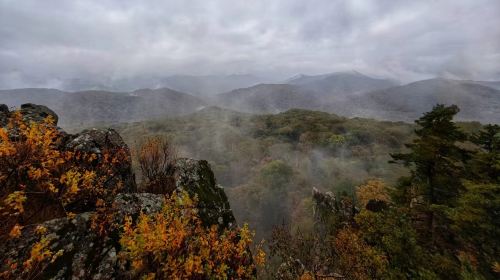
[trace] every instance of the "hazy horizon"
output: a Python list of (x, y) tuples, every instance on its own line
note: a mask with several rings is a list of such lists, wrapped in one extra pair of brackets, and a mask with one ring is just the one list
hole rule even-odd
[(32, 87), (60, 88), (65, 81), (76, 79), (96, 84), (108, 81), (143, 79), (179, 75), (254, 75), (268, 81), (279, 81), (301, 73), (311, 75), (342, 71), (358, 71), (369, 76), (389, 78), (407, 82), (436, 77), (472, 80), (500, 80), (500, 2), (492, 0), (432, 1), (409, 2), (405, 1), (252, 1), (246, 2), (224, 1), (217, 2), (195, 1), (150, 1), (146, 2), (118, 1), (22, 1), (0, 0), (0, 89)]

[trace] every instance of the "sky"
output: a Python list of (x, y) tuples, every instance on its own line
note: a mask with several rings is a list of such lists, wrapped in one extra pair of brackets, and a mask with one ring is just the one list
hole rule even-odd
[(226, 1), (190, 0), (168, 1), (88, 0), (84, 1), (26, 0), (0, 0), (0, 88), (56, 85), (63, 79), (118, 79), (134, 77), (166, 76), (179, 74), (202, 75), (254, 74), (260, 76), (283, 78), (301, 73), (312, 74), (356, 70), (368, 75), (411, 81), (439, 76), (448, 78), (486, 80), (500, 80), (500, 0), (399, 1), (395, 0), (264, 0), (230, 0)]

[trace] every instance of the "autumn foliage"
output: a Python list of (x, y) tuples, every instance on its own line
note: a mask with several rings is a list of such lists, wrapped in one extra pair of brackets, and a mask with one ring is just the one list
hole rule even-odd
[(253, 235), (245, 224), (244, 228), (231, 230), (227, 229), (222, 231), (215, 224), (209, 228), (204, 227), (197, 213), (196, 200), (189, 197), (187, 193), (175, 193), (165, 199), (165, 205), (160, 213), (149, 216), (142, 213), (134, 225), (131, 217), (127, 217), (124, 226), (124, 231), (119, 242), (123, 248), (121, 256), (124, 261), (129, 262), (133, 271), (134, 277), (140, 276), (149, 279), (252, 279), (255, 275), (255, 264), (263, 264), (265, 256), (263, 251), (259, 248), (253, 258), (249, 249), (252, 242)]
[(3, 222), (0, 228), (0, 243), (23, 237), (23, 232), (29, 227), (29, 234), (35, 235), (35, 241), (22, 260), (2, 259), (0, 279), (38, 279), (47, 268), (64, 254), (64, 250), (54, 250), (58, 235), (50, 232), (39, 223), (55, 218), (66, 217), (73, 219), (78, 212), (93, 211), (90, 227), (99, 237), (108, 239), (112, 234), (122, 248), (118, 259), (129, 272), (130, 279), (250, 279), (255, 277), (256, 265), (264, 263), (265, 255), (258, 245), (255, 253), (251, 253), (253, 235), (247, 227), (224, 229), (215, 225), (207, 228), (199, 218), (196, 197), (191, 197), (186, 193), (173, 193), (172, 182), (168, 180), (172, 175), (173, 148), (159, 138), (149, 139), (140, 151), (140, 164), (150, 190), (167, 193), (163, 209), (159, 213), (148, 215), (141, 213), (139, 217), (126, 217), (124, 221), (117, 220), (111, 205), (112, 199), (123, 186), (118, 174), (121, 162), (128, 154), (121, 149), (109, 150), (103, 149), (97, 154), (69, 149), (62, 143), (64, 136), (58, 131), (50, 117), (41, 123), (33, 122), (26, 123), (19, 112), (14, 112), (7, 127), (0, 129), (0, 215)]
[(361, 207), (365, 207), (371, 201), (369, 200), (382, 202), (387, 203), (390, 201), (390, 196), (387, 188), (383, 181), (377, 179), (373, 179), (366, 182), (366, 183), (358, 187), (356, 191), (356, 195), (358, 203)]
[(50, 250), (51, 238), (44, 227), (36, 224), (54, 218), (75, 216), (74, 212), (80, 212), (94, 209), (97, 201), (104, 203), (104, 199), (119, 191), (122, 185), (120, 181), (115, 180), (112, 185), (108, 183), (116, 176), (116, 168), (120, 163), (120, 159), (126, 155), (123, 150), (103, 151), (99, 155), (92, 153), (80, 152), (63, 149), (61, 141), (64, 137), (57, 129), (51, 117), (46, 118), (43, 122), (26, 122), (20, 112), (13, 112), (6, 128), (0, 128), (0, 216), (2, 220), (0, 227), (0, 243), (10, 238), (22, 238), (22, 232), (25, 227), (36, 227), (35, 231), (39, 236), (38, 240), (31, 249), (29, 257), (20, 264), (12, 260), (7, 260), (7, 266), (12, 270), (0, 272), (0, 276), (6, 278), (16, 278), (10, 274), (16, 272), (24, 279), (31, 279), (36, 278), (39, 272), (49, 263), (54, 261), (61, 255), (62, 251), (54, 252)]
[(43, 123), (34, 122), (26, 123), (19, 112), (14, 112), (11, 118), (7, 128), (0, 128), (0, 214), (4, 220), (0, 232), (1, 237), (10, 232), (15, 235), (22, 226), (58, 217), (63, 217), (74, 212), (88, 211), (93, 209), (98, 198), (106, 198), (119, 191), (122, 186), (121, 182), (114, 181), (112, 185), (108, 184), (116, 175), (116, 166), (120, 164), (121, 158), (125, 156), (125, 152), (120, 150), (104, 151), (100, 154), (81, 152), (62, 149), (60, 141), (63, 137), (49, 116)]
[(152, 137), (144, 140), (138, 151), (138, 160), (143, 179), (141, 188), (144, 191), (156, 193), (170, 194), (175, 188), (175, 184), (173, 176), (174, 170), (174, 162), (176, 158), (176, 151), (168, 140), (168, 139), (160, 137)]

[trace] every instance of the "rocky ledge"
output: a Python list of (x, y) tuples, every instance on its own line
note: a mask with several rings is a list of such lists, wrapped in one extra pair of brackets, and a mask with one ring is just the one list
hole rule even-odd
[[(91, 225), (95, 209), (80, 208), (74, 216), (49, 220), (27, 226), (23, 229), (22, 234), (19, 238), (10, 239), (0, 245), (0, 271), (7, 269), (7, 260), (21, 262), (29, 257), (34, 244), (41, 239), (36, 229), (40, 224), (47, 229), (51, 252), (61, 252), (61, 256), (44, 268), (36, 278), (41, 279), (122, 279), (127, 277), (125, 268), (120, 266), (117, 256), (120, 251), (118, 232), (111, 232), (104, 237), (97, 234)], [(113, 203), (109, 211), (117, 221), (127, 216), (138, 217), (141, 212), (148, 214), (160, 211), (164, 202), (164, 194), (138, 193), (132, 168), (130, 152), (127, 146), (117, 132), (111, 129), (89, 129), (73, 135), (62, 132), (59, 146), (63, 149), (90, 152), (100, 155), (102, 149), (117, 148), (125, 150), (127, 156), (121, 163), (118, 171), (119, 179), (124, 185), (120, 192), (112, 199)], [(175, 185), (178, 190), (182, 190), (198, 198), (200, 218), (205, 225), (219, 224), (223, 228), (232, 227), (236, 223), (227, 198), (222, 187), (217, 184), (213, 173), (207, 161), (182, 158), (175, 161)], [(21, 113), (24, 120), (40, 122), (50, 115), (57, 125), (58, 116), (47, 107), (33, 104), (26, 104), (21, 106)], [(0, 105), (0, 126), (5, 127), (13, 113), (4, 105)]]

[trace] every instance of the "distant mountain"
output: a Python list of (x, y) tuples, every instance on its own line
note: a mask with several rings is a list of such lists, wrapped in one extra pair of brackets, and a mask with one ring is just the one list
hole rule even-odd
[(314, 76), (299, 75), (289, 79), (283, 84), (260, 84), (252, 87), (239, 89), (222, 94), (217, 95), (216, 104), (236, 110), (255, 113), (274, 113), (296, 108), (330, 111), (335, 112), (343, 109), (344, 104), (350, 96), (363, 93), (369, 91), (388, 88), (396, 85), (392, 81), (380, 79), (375, 79), (356, 72), (341, 72)]
[(89, 91), (69, 92), (65, 92), (57, 90), (47, 89), (30, 89), (0, 90), (0, 104), (6, 104), (9, 106), (18, 106), (24, 103), (35, 103), (48, 106), (54, 110), (61, 118), (61, 126), (89, 125), (97, 123), (112, 123), (138, 121), (169, 116), (175, 116), (194, 112), (206, 105), (205, 101), (197, 97), (191, 95), (166, 88), (156, 89), (157, 90), (145, 89), (129, 92)]
[[(379, 80), (370, 78), (358, 73), (341, 73), (316, 76), (297, 76), (287, 82), (291, 84), (262, 84), (247, 88), (234, 90), (217, 96), (216, 104), (235, 110), (253, 113), (274, 113), (284, 111), (293, 108), (298, 108), (325, 111), (352, 117), (365, 117), (392, 120), (413, 121), (432, 108), (435, 104), (454, 104), (460, 107), (461, 111), (457, 116), (459, 120), (478, 121), (485, 123), (500, 123), (500, 91), (474, 81), (452, 80), (439, 78), (420, 81), (400, 86), (389, 86), (392, 82), (385, 80)], [(375, 90), (368, 90), (373, 86)]]
[[(276, 113), (295, 108), (330, 112), (349, 117), (357, 116), (390, 120), (412, 121), (431, 109), (438, 103), (459, 105), (461, 111), (457, 117), (462, 120), (474, 120), (486, 123), (500, 123), (500, 91), (494, 88), (500, 86), (495, 82), (452, 80), (439, 78), (420, 81), (398, 86), (392, 81), (372, 78), (356, 72), (346, 72), (312, 76), (300, 75), (288, 80), (286, 84), (261, 84), (235, 89), (220, 94), (210, 95), (216, 90), (207, 85), (205, 93), (197, 96), (168, 88), (146, 89), (131, 91), (108, 91), (98, 90), (69, 92), (53, 89), (40, 89), (34, 88), (7, 90), (0, 90), (0, 102), (12, 106), (18, 106), (24, 103), (33, 103), (47, 105), (61, 115), (62, 125), (66, 127), (76, 125), (91, 125), (97, 123), (110, 123), (138, 121), (192, 113), (207, 106), (214, 105), (237, 111), (249, 113)], [(192, 82), (192, 88), (203, 89), (202, 80), (225, 81), (214, 76), (206, 76), (202, 79), (192, 76), (179, 76), (173, 80), (180, 82), (178, 86), (190, 86), (190, 80), (199, 82)], [(235, 75), (233, 86), (251, 80)], [(230, 83), (220, 83), (219, 85), (229, 86)]]
[(61, 90), (68, 91), (102, 90), (109, 91), (131, 91), (143, 88), (168, 88), (182, 92), (184, 92), (199, 96), (209, 96), (239, 88), (249, 87), (264, 82), (270, 81), (253, 75), (208, 75), (204, 76), (184, 75), (175, 75), (164, 77), (135, 77), (116, 79), (103, 78), (101, 79), (68, 79), (62, 80), (59, 86)]
[(405, 120), (410, 121), (420, 117), (422, 113), (430, 111), (435, 104), (456, 104), (461, 110), (457, 117), (463, 120), (474, 120), (484, 122), (491, 122), (500, 123), (500, 91), (474, 82), (455, 80), (437, 78), (415, 82), (405, 85), (382, 90), (374, 91), (352, 98), (345, 106), (353, 115), (357, 115), (394, 120)]
[(225, 93), (217, 95), (215, 101), (217, 105), (239, 111), (254, 113), (275, 113), (288, 110), (292, 108), (315, 109), (320, 108), (320, 104), (312, 92), (295, 85), (283, 84), (260, 84), (255, 86), (235, 90)]
[(473, 81), (476, 83), (493, 88), (499, 90), (500, 90), (500, 81)]
[(370, 91), (389, 88), (397, 85), (394, 81), (372, 78), (355, 71), (350, 72), (340, 72), (313, 76), (303, 75), (299, 75), (286, 81), (287, 84), (297, 85), (309, 90), (313, 91), (323, 97), (332, 96), (341, 96)]
[(161, 84), (169, 88), (189, 93), (200, 96), (210, 96), (240, 88), (249, 87), (266, 81), (264, 79), (251, 75), (233, 75), (219, 76), (215, 75), (203, 76), (177, 75), (165, 78), (161, 80)]

